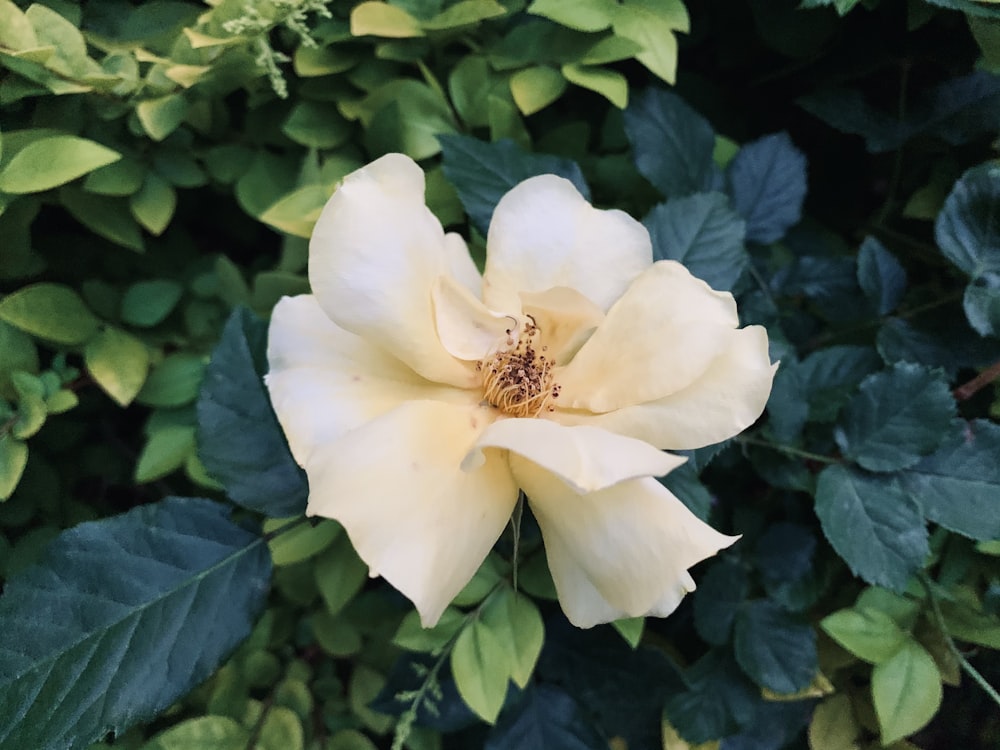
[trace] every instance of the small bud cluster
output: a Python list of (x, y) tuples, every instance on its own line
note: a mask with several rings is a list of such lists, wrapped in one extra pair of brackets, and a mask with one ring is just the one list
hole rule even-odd
[(517, 339), (512, 329), (507, 329), (506, 346), (477, 364), (477, 369), (483, 373), (483, 385), (485, 400), (492, 406), (514, 417), (536, 417), (543, 411), (554, 411), (554, 406), (550, 402), (559, 396), (560, 386), (554, 383), (552, 372), (555, 362), (546, 356), (547, 346), (538, 347), (536, 341), (540, 331), (533, 321), (529, 321)]

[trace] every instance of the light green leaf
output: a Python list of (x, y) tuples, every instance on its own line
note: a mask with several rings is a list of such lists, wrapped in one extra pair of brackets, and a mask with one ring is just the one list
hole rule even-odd
[(829, 615), (820, 622), (820, 626), (830, 637), (844, 648), (860, 658), (872, 664), (884, 663), (898, 652), (908, 640), (908, 636), (889, 615), (875, 609), (843, 609)]
[(18, 417), (11, 429), (11, 433), (15, 438), (23, 440), (37, 433), (44, 423), (48, 414), (46, 402), (46, 388), (42, 379), (28, 373), (19, 371), (12, 374), (11, 380), (16, 393)]
[(192, 353), (179, 352), (168, 356), (153, 369), (136, 398), (137, 401), (146, 405), (167, 408), (182, 406), (193, 402), (197, 396), (205, 368), (205, 360), (201, 357)]
[(618, 620), (611, 623), (615, 629), (630, 646), (633, 650), (639, 645), (644, 629), (645, 621), (645, 617), (637, 617)]
[(449, 30), (475, 24), (481, 21), (506, 15), (509, 11), (504, 6), (495, 0), (460, 0), (429, 20), (421, 23), (423, 29), (429, 31)]
[(0, 319), (27, 333), (64, 345), (78, 345), (84, 343), (97, 333), (100, 322), (86, 306), (77, 293), (67, 286), (50, 283), (38, 283), (24, 287), (0, 300)]
[(85, 367), (99, 387), (121, 406), (126, 406), (133, 401), (144, 383), (149, 367), (149, 352), (145, 345), (135, 337), (117, 328), (106, 327), (87, 343), (84, 352)]
[(121, 316), (123, 321), (137, 327), (152, 327), (163, 321), (175, 307), (183, 292), (183, 287), (175, 281), (164, 279), (154, 279), (134, 283), (125, 292), (121, 305)]
[(309, 238), (322, 210), (331, 193), (324, 185), (309, 185), (300, 188), (280, 199), (261, 214), (260, 220), (278, 229), (294, 236)]
[[(289, 530), (276, 535), (269, 542), (273, 563), (277, 567), (293, 564), (313, 557), (329, 547), (338, 536), (342, 534), (342, 527), (337, 522), (321, 518), (315, 525), (311, 522), (301, 523)], [(264, 522), (263, 529), (265, 533), (274, 531), (294, 520), (294, 518), (268, 519)]]
[(12, 495), (20, 480), (27, 462), (28, 452), (27, 445), (22, 441), (15, 438), (9, 434), (0, 435), (0, 501), (5, 501)]
[(626, 78), (620, 73), (608, 69), (577, 64), (567, 64), (562, 66), (562, 73), (569, 82), (597, 93), (603, 96), (614, 105), (620, 109), (624, 109), (628, 102), (628, 84)]
[(40, 192), (61, 185), (122, 158), (119, 153), (91, 140), (69, 135), (59, 135), (41, 138), (32, 142), (16, 153), (0, 172), (0, 191), (15, 194)]
[(74, 218), (96, 234), (114, 243), (137, 252), (144, 252), (145, 246), (140, 230), (127, 208), (124, 199), (91, 194), (79, 189), (67, 187), (60, 190), (60, 198), (64, 206)]
[(871, 685), (873, 701), (881, 732), (883, 745), (888, 745), (921, 729), (933, 718), (941, 704), (942, 696), (941, 676), (931, 655), (915, 641), (910, 640), (890, 659), (873, 668)]
[(626, 38), (640, 45), (644, 50), (635, 57), (651, 71), (665, 81), (671, 84), (675, 82), (677, 65), (677, 41), (673, 31), (687, 32), (689, 25), (687, 12), (681, 0), (626, 0), (618, 9), (612, 23), (615, 34)]
[(25, 50), (35, 48), (39, 46), (33, 27), (23, 12), (11, 0), (0, 0), (0, 46), (12, 50)]
[(862, 729), (855, 718), (850, 696), (841, 692), (824, 699), (815, 709), (808, 732), (810, 750), (859, 750), (855, 741), (861, 736)]
[(292, 710), (282, 706), (272, 706), (268, 711), (259, 734), (255, 750), (302, 750), (304, 746), (304, 733), (301, 720)]
[(348, 141), (352, 134), (352, 127), (339, 112), (335, 104), (331, 103), (310, 101), (306, 100), (295, 105), (282, 127), (282, 132), (295, 142), (311, 148), (323, 149), (334, 148)]
[(12, 399), (15, 392), (10, 381), (10, 377), (13, 372), (20, 370), (37, 375), (40, 365), (37, 347), (31, 336), (0, 319), (0, 398)]
[(346, 534), (340, 534), (333, 541), (330, 547), (322, 552), (315, 564), (314, 570), (317, 586), (330, 614), (335, 615), (361, 590), (368, 576), (368, 567), (358, 556)]
[(357, 64), (359, 57), (356, 52), (338, 46), (320, 47), (310, 47), (303, 45), (297, 48), (293, 57), (293, 67), (297, 75), (304, 78), (324, 76), (344, 72)]
[(84, 189), (88, 192), (112, 196), (126, 196), (131, 195), (141, 188), (146, 172), (145, 166), (130, 158), (122, 158), (87, 175), (83, 185)]
[(511, 77), (509, 83), (511, 92), (518, 109), (525, 115), (531, 115), (547, 106), (558, 99), (567, 88), (566, 80), (558, 70), (545, 65), (540, 65), (520, 70)]
[(156, 141), (162, 141), (175, 130), (184, 120), (188, 111), (188, 102), (182, 94), (172, 94), (167, 96), (142, 101), (137, 104), (135, 110), (137, 116), (145, 131)]
[(368, 35), (387, 38), (406, 38), (423, 36), (420, 22), (403, 9), (399, 7), (375, 0), (369, 0), (354, 7), (351, 12), (350, 23), (352, 36), (363, 36)]
[(392, 640), (395, 645), (411, 651), (432, 653), (441, 650), (455, 635), (466, 620), (466, 616), (459, 610), (449, 606), (435, 625), (430, 628), (424, 628), (421, 623), (419, 613), (415, 610), (408, 613), (403, 619)]
[(506, 564), (497, 554), (490, 554), (479, 567), (472, 578), (453, 600), (452, 604), (459, 606), (471, 606), (479, 603), (496, 587), (506, 570)]
[(209, 715), (181, 722), (158, 734), (142, 746), (141, 750), (244, 750), (250, 740), (250, 731), (229, 717)]
[(141, 189), (130, 197), (129, 205), (132, 215), (146, 230), (155, 235), (160, 235), (168, 225), (175, 211), (177, 200), (176, 191), (169, 183), (153, 171), (148, 171)]
[(451, 655), (451, 667), (458, 691), (465, 703), (486, 722), (494, 724), (506, 697), (511, 667), (506, 649), (491, 629), (484, 622), (474, 621), (462, 631), (457, 639)]
[(527, 9), (528, 13), (544, 17), (569, 28), (586, 32), (596, 32), (610, 27), (619, 5), (613, 0), (535, 0)]
[(184, 465), (188, 457), (195, 449), (195, 427), (190, 425), (170, 425), (151, 433), (141, 452), (135, 468), (134, 477), (137, 483), (149, 482), (163, 477)]
[(503, 587), (488, 603), (482, 612), (481, 621), (493, 633), (505, 652), (511, 679), (521, 688), (525, 688), (531, 677), (542, 648), (544, 640), (544, 625), (540, 614), (534, 603), (523, 594), (519, 595), (509, 588)]

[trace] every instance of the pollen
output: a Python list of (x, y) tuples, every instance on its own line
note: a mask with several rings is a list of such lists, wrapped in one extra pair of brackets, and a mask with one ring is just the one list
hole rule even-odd
[(554, 382), (552, 371), (556, 362), (546, 354), (548, 348), (538, 343), (540, 330), (530, 318), (519, 335), (509, 328), (503, 344), (496, 352), (477, 363), (477, 369), (482, 373), (483, 379), (484, 400), (490, 405), (513, 417), (536, 417), (544, 411), (555, 411), (553, 403), (559, 396), (560, 386)]

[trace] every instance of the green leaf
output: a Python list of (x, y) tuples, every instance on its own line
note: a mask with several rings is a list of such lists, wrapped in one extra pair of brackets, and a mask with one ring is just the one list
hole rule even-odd
[(231, 499), (244, 507), (274, 517), (291, 516), (304, 513), (308, 491), (305, 475), (292, 458), (283, 434), (272, 409), (262, 378), (267, 366), (265, 353), (267, 325), (244, 308), (237, 308), (231, 315), (206, 371), (204, 384), (197, 405), (199, 455), (209, 473), (224, 484)]
[(492, 630), (484, 622), (474, 621), (462, 630), (455, 643), (450, 660), (452, 672), (460, 695), (467, 705), (487, 723), (494, 724), (504, 702), (511, 670), (506, 649)]
[(331, 194), (331, 190), (322, 185), (309, 185), (297, 189), (276, 202), (260, 215), (260, 220), (286, 233), (303, 238), (309, 238), (322, 210)]
[(137, 483), (151, 482), (175, 471), (183, 466), (188, 458), (195, 450), (195, 435), (193, 425), (169, 425), (151, 432), (141, 452), (134, 471), (134, 478)]
[(128, 196), (136, 192), (142, 185), (146, 170), (145, 166), (130, 158), (123, 158), (106, 166), (100, 168), (88, 174), (83, 186), (87, 192), (115, 196)]
[(527, 9), (528, 13), (544, 17), (562, 25), (579, 31), (590, 32), (601, 31), (609, 27), (618, 9), (618, 4), (613, 0), (534, 0)]
[(775, 602), (763, 598), (745, 603), (736, 617), (734, 628), (734, 648), (737, 661), (746, 674), (760, 686), (780, 694), (792, 694), (808, 686), (815, 676), (818, 669), (815, 632), (810, 624), (793, 615)]
[(164, 279), (154, 279), (134, 283), (126, 291), (121, 302), (121, 316), (123, 321), (138, 327), (152, 327), (163, 321), (175, 307), (183, 292), (183, 287), (175, 281)]
[(567, 87), (566, 78), (557, 70), (547, 65), (539, 65), (520, 70), (510, 78), (510, 89), (515, 103), (523, 115), (530, 115), (536, 113), (558, 99), (565, 91)]
[(670, 259), (680, 261), (694, 275), (702, 279), (715, 289), (731, 290), (750, 260), (743, 243), (745, 223), (730, 207), (728, 199), (720, 193), (704, 193), (671, 200), (654, 207), (642, 222), (650, 233), (655, 260)]
[(379, 154), (398, 151), (420, 160), (436, 155), (440, 150), (439, 135), (456, 133), (457, 129), (452, 111), (441, 91), (415, 79), (396, 79), (379, 86), (359, 104), (357, 113), (365, 126), (365, 142), (371, 153)]
[(251, 738), (250, 731), (229, 717), (209, 715), (183, 721), (156, 735), (142, 746), (141, 750), (245, 750)]
[(667, 83), (675, 83), (677, 64), (677, 41), (673, 31), (687, 32), (689, 25), (687, 11), (681, 0), (624, 0), (616, 10), (612, 23), (615, 34), (638, 44), (644, 50), (636, 55), (636, 59)]
[(432, 653), (437, 652), (445, 646), (458, 632), (463, 626), (467, 619), (465, 615), (456, 608), (448, 606), (437, 623), (432, 628), (424, 628), (421, 623), (419, 613), (414, 610), (410, 612), (404, 617), (392, 639), (392, 643), (402, 648), (410, 651)]
[(1000, 539), (1000, 516), (997, 512), (997, 499), (1000, 495), (1000, 428), (997, 424), (983, 420), (976, 420), (965, 425), (943, 447), (900, 475), (900, 482), (909, 495), (921, 505), (929, 519), (950, 530), (977, 540)]
[(271, 566), (261, 537), (229, 521), (226, 507), (205, 499), (169, 498), (159, 503), (140, 507), (120, 516), (88, 523), (62, 533), (49, 546), (41, 562), (7, 580), (0, 611), (5, 638), (0, 657), (0, 714), (7, 717), (0, 729), (0, 749), (85, 746), (111, 730), (118, 732), (158, 714), (209, 676), (247, 634), (266, 600)]
[(514, 710), (507, 711), (490, 734), (487, 746), (490, 750), (524, 750), (530, 749), (563, 750), (607, 750), (609, 743), (594, 727), (589, 717), (574, 699), (562, 689), (553, 685), (543, 684), (533, 686), (528, 689)]
[(931, 655), (915, 641), (910, 640), (890, 659), (873, 668), (871, 687), (875, 711), (881, 731), (883, 745), (888, 745), (919, 730), (927, 724), (937, 712), (942, 700), (941, 676)]
[(58, 344), (75, 345), (83, 344), (97, 333), (100, 322), (86, 306), (77, 293), (67, 286), (50, 283), (38, 283), (26, 286), (0, 300), (0, 319), (23, 331)]
[(713, 649), (703, 656), (684, 672), (684, 679), (687, 689), (670, 693), (664, 707), (664, 715), (684, 739), (691, 743), (709, 742), (733, 734), (756, 718), (756, 703), (759, 699), (760, 689), (746, 678), (727, 650)]
[(134, 400), (145, 381), (149, 366), (149, 351), (140, 340), (117, 328), (105, 327), (93, 338), (87, 344), (84, 351), (84, 359), (87, 370), (98, 386), (121, 406), (126, 406)]
[(352, 9), (350, 18), (351, 34), (355, 36), (363, 36), (368, 35), (386, 38), (408, 38), (422, 36), (423, 32), (419, 21), (402, 8), (383, 2), (375, 0), (368, 0), (356, 6)]
[(140, 190), (132, 195), (129, 200), (129, 208), (135, 220), (151, 233), (158, 236), (165, 230), (174, 214), (176, 208), (177, 198), (175, 188), (153, 171), (149, 171)]
[(885, 662), (898, 652), (908, 640), (908, 636), (889, 615), (878, 610), (866, 608), (843, 609), (826, 616), (820, 623), (820, 627), (837, 643), (856, 656), (872, 664), (879, 664)]
[(900, 485), (894, 477), (872, 476), (841, 465), (825, 468), (818, 478), (816, 497), (816, 511), (827, 539), (853, 572), (868, 582), (883, 586), (897, 592), (904, 589), (910, 577), (921, 568), (929, 551), (927, 531), (920, 506)]
[(468, 55), (452, 67), (448, 80), (448, 87), (450, 98), (460, 118), (470, 127), (485, 127), (489, 125), (489, 97), (494, 75), (486, 58), (480, 55)]
[(506, 7), (495, 0), (459, 0), (432, 18), (420, 23), (423, 29), (429, 31), (441, 31), (457, 29), (479, 23), (481, 21), (500, 17), (509, 13)]
[(12, 399), (15, 392), (11, 384), (10, 379), (12, 373), (19, 370), (35, 374), (39, 371), (40, 364), (37, 347), (31, 336), (0, 319), (0, 398)]
[(615, 106), (622, 109), (628, 104), (628, 83), (626, 78), (619, 72), (594, 65), (575, 64), (570, 63), (562, 66), (561, 71), (566, 80), (578, 86), (595, 92), (603, 96)]
[(152, 370), (136, 398), (137, 402), (150, 406), (170, 408), (187, 405), (195, 401), (205, 370), (205, 364), (202, 357), (194, 354), (181, 352), (169, 355)]
[(523, 689), (530, 680), (543, 645), (544, 637), (544, 626), (541, 615), (534, 603), (523, 594), (519, 595), (510, 588), (503, 587), (487, 604), (482, 613), (481, 622), (491, 630), (505, 651), (511, 678), (517, 686)]
[(178, 128), (188, 114), (188, 103), (183, 94), (171, 94), (162, 97), (140, 101), (134, 108), (139, 121), (146, 132), (154, 141), (161, 141)]
[(137, 252), (144, 252), (145, 246), (141, 231), (129, 211), (125, 209), (126, 201), (121, 198), (91, 194), (79, 189), (65, 187), (60, 192), (60, 198), (64, 207), (75, 219), (96, 234), (118, 245)]
[(11, 429), (11, 433), (15, 438), (23, 440), (37, 433), (44, 423), (48, 414), (46, 403), (47, 389), (44, 381), (40, 378), (25, 372), (15, 372), (12, 376), (12, 384), (16, 392), (18, 418), (14, 423)]
[(737, 562), (726, 557), (714, 562), (699, 582), (694, 595), (694, 624), (699, 636), (710, 644), (722, 645), (729, 642), (734, 621), (739, 610), (749, 592), (749, 582), (746, 569)]
[[(280, 567), (296, 563), (313, 557), (329, 547), (332, 543), (344, 531), (338, 522), (327, 519), (318, 519), (316, 523), (308, 522), (298, 524), (286, 531), (276, 534), (268, 543), (274, 565)], [(296, 518), (270, 518), (264, 521), (263, 530), (265, 534), (273, 532), (294, 521)]]
[(0, 438), (0, 501), (5, 501), (12, 495), (20, 480), (27, 462), (28, 454), (27, 445), (10, 434), (2, 434)]
[(649, 88), (634, 98), (624, 112), (625, 130), (633, 149), (635, 161), (640, 173), (668, 198), (676, 198), (711, 190), (716, 179), (717, 171), (713, 157), (715, 134), (710, 124), (675, 94), (655, 88)]
[(589, 191), (579, 166), (573, 161), (553, 156), (527, 153), (507, 139), (496, 143), (487, 143), (465, 136), (441, 136), (444, 174), (455, 187), (462, 203), (472, 222), (482, 233), (486, 235), (495, 205), (506, 192), (525, 179), (542, 174), (556, 174), (571, 180), (585, 198), (589, 199)]
[(334, 539), (330, 547), (323, 551), (317, 560), (314, 568), (317, 587), (326, 605), (327, 610), (331, 615), (335, 615), (360, 591), (368, 577), (368, 567), (356, 553), (347, 534), (341, 534)]
[(295, 142), (311, 148), (323, 149), (334, 148), (346, 142), (352, 135), (352, 126), (339, 112), (335, 104), (305, 100), (296, 104), (282, 126), (282, 132)]
[(57, 135), (39, 138), (30, 143), (15, 154), (0, 172), (0, 191), (13, 194), (41, 192), (59, 186), (120, 159), (121, 154), (91, 140), (69, 135)]
[(886, 315), (891, 312), (899, 305), (907, 286), (907, 276), (905, 270), (896, 258), (875, 238), (870, 236), (865, 238), (860, 248), (858, 256), (858, 281), (865, 294), (875, 305), (876, 312), (880, 315)]
[(844, 455), (868, 470), (883, 472), (899, 470), (916, 464), (922, 456), (934, 451), (948, 435), (948, 430), (955, 413), (955, 403), (943, 374), (912, 363), (900, 362), (885, 371), (867, 377), (860, 385), (859, 392), (845, 407), (835, 437)]
[(645, 617), (633, 617), (613, 621), (611, 625), (628, 644), (633, 649), (637, 647), (641, 641), (643, 633), (645, 629)]
[(746, 219), (746, 236), (749, 241), (767, 244), (780, 240), (791, 227), (799, 222), (807, 189), (805, 155), (795, 147), (787, 133), (783, 132), (765, 136), (743, 146), (729, 165), (726, 174), (728, 186), (735, 210)]

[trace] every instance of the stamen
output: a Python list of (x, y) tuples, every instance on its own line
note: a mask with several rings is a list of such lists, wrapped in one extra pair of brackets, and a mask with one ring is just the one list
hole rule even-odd
[(525, 324), (523, 332), (515, 340), (513, 330), (507, 328), (506, 347), (477, 363), (477, 370), (483, 373), (484, 399), (492, 406), (512, 416), (519, 417), (535, 417), (545, 410), (555, 411), (549, 401), (558, 398), (560, 387), (553, 382), (552, 370), (556, 364), (554, 360), (538, 353), (548, 350), (544, 345), (537, 350), (535, 340), (541, 332), (529, 315), (529, 322)]

